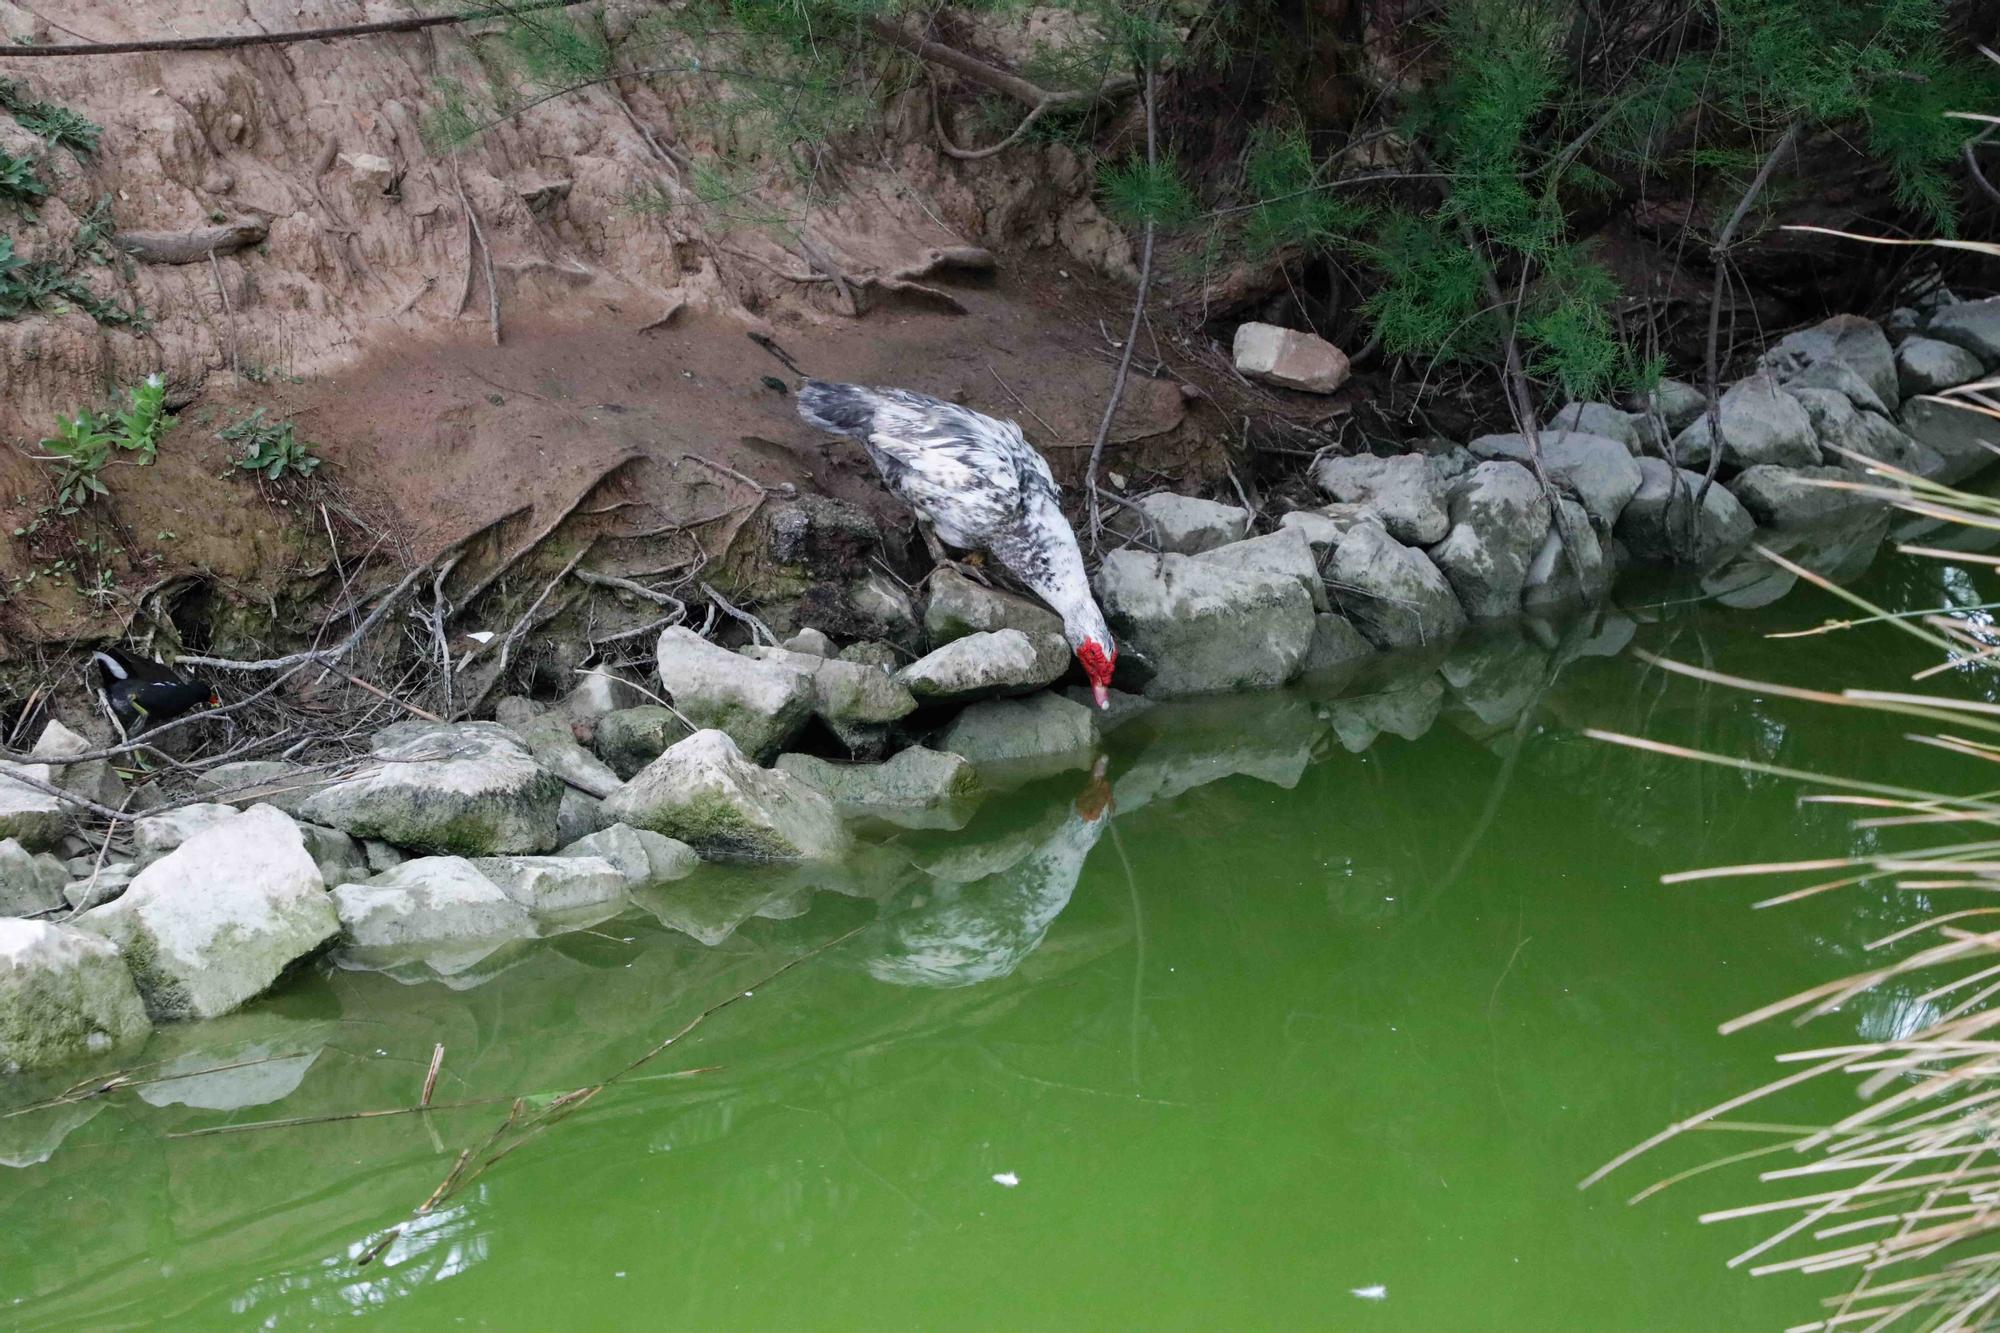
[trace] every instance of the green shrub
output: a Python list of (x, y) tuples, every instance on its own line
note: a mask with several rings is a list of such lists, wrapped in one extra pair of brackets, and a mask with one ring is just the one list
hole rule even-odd
[(302, 478), (310, 476), (321, 463), (311, 444), (296, 437), (292, 421), (273, 423), (266, 420), (266, 409), (259, 407), (237, 422), (217, 433), (219, 438), (244, 450), (233, 462), (233, 468), (257, 474), (267, 481), (276, 481), (288, 475)]

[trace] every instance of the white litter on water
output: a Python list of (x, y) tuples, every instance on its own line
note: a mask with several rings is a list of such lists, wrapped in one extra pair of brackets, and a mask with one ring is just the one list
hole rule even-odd
[(1004, 1187), (1011, 1188), (1017, 1187), (1020, 1182), (1017, 1174), (1010, 1171), (995, 1174), (991, 1177), (994, 1182)]
[(1361, 1299), (1373, 1301), (1382, 1301), (1387, 1299), (1387, 1289), (1385, 1285), (1377, 1284), (1368, 1286), (1351, 1289), (1351, 1294)]

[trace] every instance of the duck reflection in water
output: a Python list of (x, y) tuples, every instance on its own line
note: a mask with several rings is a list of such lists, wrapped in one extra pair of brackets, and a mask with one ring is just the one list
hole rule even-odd
[(1000, 871), (963, 883), (928, 877), (920, 891), (903, 899), (906, 905), (871, 928), (875, 946), (866, 968), (877, 979), (899, 985), (945, 988), (966, 986), (1007, 977), (1038, 947), (1052, 923), (1070, 901), (1087, 856), (1111, 821), (1112, 791), (1101, 755), (1062, 823), (1031, 850)]

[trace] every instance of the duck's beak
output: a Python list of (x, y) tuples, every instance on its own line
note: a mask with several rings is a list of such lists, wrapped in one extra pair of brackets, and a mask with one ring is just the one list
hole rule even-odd
[(1096, 706), (1101, 710), (1108, 710), (1109, 704), (1109, 692), (1107, 686), (1093, 682), (1091, 687)]

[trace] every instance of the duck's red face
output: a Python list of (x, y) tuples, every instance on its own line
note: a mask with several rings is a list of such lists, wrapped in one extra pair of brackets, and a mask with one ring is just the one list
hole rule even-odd
[(1100, 709), (1107, 709), (1109, 705), (1108, 691), (1116, 660), (1116, 649), (1094, 638), (1083, 641), (1076, 649), (1076, 656), (1084, 668), (1090, 682), (1095, 702)]

